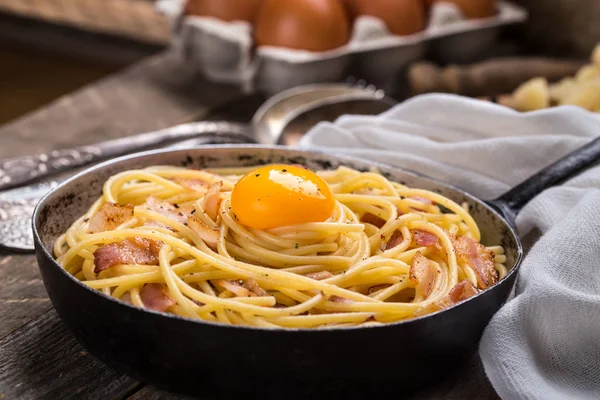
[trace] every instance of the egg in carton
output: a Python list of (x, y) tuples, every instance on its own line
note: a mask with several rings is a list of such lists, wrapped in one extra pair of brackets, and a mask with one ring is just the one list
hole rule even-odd
[(521, 7), (507, 1), (498, 1), (496, 16), (479, 19), (467, 19), (455, 4), (439, 1), (433, 3), (425, 30), (411, 35), (399, 36), (391, 34), (383, 21), (375, 17), (362, 15), (355, 19), (350, 38), (347, 44), (329, 51), (317, 52), (269, 46), (254, 46), (251, 23), (240, 21), (228, 22), (212, 17), (184, 15), (186, 0), (158, 0), (157, 8), (171, 18), (175, 45), (179, 47), (187, 61), (193, 63), (206, 78), (216, 82), (239, 85), (246, 92), (260, 91), (270, 95), (295, 86), (312, 83), (340, 81), (350, 74), (356, 75), (382, 88), (393, 87), (400, 73), (409, 63), (424, 57), (427, 52), (443, 62), (464, 62), (473, 61), (495, 43), (502, 27), (526, 21), (527, 12)]

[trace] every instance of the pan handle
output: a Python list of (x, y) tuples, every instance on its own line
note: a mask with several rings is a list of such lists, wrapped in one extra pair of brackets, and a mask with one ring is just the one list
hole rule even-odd
[(489, 202), (492, 207), (501, 213), (504, 218), (514, 226), (516, 217), (518, 213), (523, 207), (528, 202), (544, 190), (559, 184), (583, 171), (600, 160), (600, 136), (587, 144), (565, 156), (519, 184), (498, 198)]

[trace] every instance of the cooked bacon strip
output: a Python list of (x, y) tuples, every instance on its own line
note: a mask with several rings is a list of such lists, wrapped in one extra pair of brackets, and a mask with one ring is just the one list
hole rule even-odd
[(254, 295), (259, 297), (264, 296), (269, 296), (269, 294), (259, 286), (256, 280), (252, 278), (249, 278), (244, 282), (243, 287), (247, 289), (251, 292), (251, 296), (253, 293)]
[(453, 289), (449, 292), (448, 297), (452, 302), (453, 305), (457, 303), (465, 300), (477, 294), (477, 290), (469, 280), (463, 280), (455, 285)]
[(202, 193), (206, 192), (210, 182), (197, 179), (193, 179), (176, 177), (173, 180), (173, 181), (187, 189), (196, 192)]
[(427, 298), (433, 288), (436, 276), (436, 272), (435, 268), (430, 260), (424, 256), (421, 252), (417, 252), (413, 258), (413, 259), (409, 274), (410, 278), (416, 285), (416, 289), (422, 293), (425, 298)]
[(305, 276), (315, 280), (322, 280), (330, 278), (334, 276), (331, 272), (327, 271), (318, 271), (320, 272), (307, 273)]
[(455, 285), (450, 291), (448, 295), (434, 302), (415, 313), (415, 316), (429, 314), (444, 309), (463, 301), (473, 296), (479, 292), (477, 290), (469, 280), (463, 280)]
[(145, 206), (150, 210), (158, 213), (168, 218), (176, 221), (181, 223), (185, 223), (187, 219), (187, 211), (177, 207), (175, 205), (165, 201), (160, 200), (152, 196), (149, 196), (146, 201)]
[(166, 229), (173, 230), (173, 229), (166, 225), (157, 221), (153, 220), (149, 220), (144, 223), (143, 226), (148, 226), (162, 228)]
[(441, 250), (442, 248), (439, 238), (435, 235), (425, 231), (419, 230), (414, 230), (412, 231), (416, 244), (419, 246), (433, 246)]
[(220, 181), (211, 185), (204, 197), (203, 202), (203, 207), (205, 212), (210, 219), (214, 221), (217, 216), (221, 201), (220, 190), (224, 182)]
[(142, 238), (133, 238), (119, 242), (107, 244), (100, 247), (94, 252), (94, 263), (95, 267), (94, 272), (98, 273), (104, 270), (120, 264), (129, 264), (152, 265), (158, 263), (158, 256), (162, 243), (150, 239)]
[(421, 197), (415, 196), (413, 197), (408, 197), (408, 199), (414, 200), (419, 202), (423, 204), (423, 207), (412, 207), (411, 205), (410, 209), (411, 209), (418, 212), (423, 212), (429, 205), (433, 205), (434, 203), (429, 199)]
[[(383, 249), (384, 250), (388, 250), (393, 248), (399, 245), (403, 240), (403, 236), (401, 232), (397, 230), (391, 235), (391, 236)], [(382, 246), (383, 248), (383, 243)]]
[(331, 295), (328, 300), (332, 302), (339, 303), (345, 303), (349, 304), (354, 302), (355, 301), (345, 298), (335, 295)]
[(422, 246), (433, 246), (439, 243), (439, 240), (437, 236), (428, 232), (420, 230), (414, 230), (413, 235), (415, 239), (416, 244)]
[(252, 296), (251, 292), (247, 288), (243, 287), (237, 282), (226, 280), (216, 280), (216, 284), (229, 291), (239, 297), (250, 297)]
[(158, 311), (164, 312), (177, 303), (173, 298), (172, 299), (161, 284), (155, 283), (151, 283), (144, 285), (140, 292), (140, 296), (143, 303), (146, 308)]
[(121, 300), (128, 303), (133, 304), (132, 301), (131, 296), (129, 292), (127, 292), (123, 294), (120, 299)]
[(90, 219), (88, 229), (89, 233), (97, 233), (115, 229), (117, 227), (133, 217), (134, 211), (134, 206), (130, 204), (123, 205), (123, 204), (107, 202), (103, 204)]
[(409, 198), (420, 202), (424, 204), (431, 205), (435, 204), (434, 203), (433, 201), (427, 198), (416, 196), (412, 196), (414, 197), (409, 197)]
[(495, 254), (476, 241), (464, 235), (456, 236), (451, 234), (451, 237), (458, 259), (470, 265), (475, 270), (477, 277), (477, 284), (480, 289), (484, 289), (491, 285), (495, 284), (498, 280), (498, 274), (494, 266), (494, 260)]
[(377, 285), (373, 286), (368, 289), (368, 293), (369, 295), (381, 290), (385, 289), (391, 286), (392, 285), (386, 284), (379, 284), (381, 285)]
[(216, 250), (219, 236), (219, 231), (210, 227), (193, 215), (191, 215), (187, 221), (188, 227), (198, 234), (203, 241), (210, 247)]
[(387, 221), (373, 214), (369, 213), (365, 213), (361, 218), (361, 222), (366, 223), (372, 224), (378, 228), (381, 228), (386, 222)]

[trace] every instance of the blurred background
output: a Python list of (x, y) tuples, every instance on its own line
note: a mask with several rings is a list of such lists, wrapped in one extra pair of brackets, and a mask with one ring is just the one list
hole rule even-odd
[(164, 49), (169, 43), (169, 27), (165, 17), (155, 11), (153, 0), (0, 0), (0, 94), (0, 124), (20, 116), (80, 87), (119, 70), (128, 65)]
[[(167, 48), (171, 40), (171, 28), (169, 19), (157, 11), (152, 0), (0, 0), (0, 124), (10, 121), (84, 85), (116, 72), (133, 63)], [(528, 21), (505, 30), (491, 55), (509, 56), (522, 55), (541, 55), (558, 59), (587, 61), (594, 47), (600, 40), (600, 0), (513, 0), (519, 5), (524, 7), (529, 14)], [(484, 60), (489, 55), (481, 55)]]

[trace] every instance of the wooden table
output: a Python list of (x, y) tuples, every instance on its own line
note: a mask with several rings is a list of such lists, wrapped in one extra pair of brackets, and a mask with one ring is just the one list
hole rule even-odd
[[(45, 151), (148, 131), (192, 120), (225, 117), (241, 120), (248, 119), (262, 99), (258, 96), (245, 97), (235, 88), (208, 83), (197, 76), (195, 72), (181, 63), (175, 53), (165, 52), (147, 59), (120, 73), (59, 99), (48, 106), (0, 128), (0, 158)], [(34, 256), (30, 254), (15, 254), (0, 250), (0, 399), (183, 399), (187, 397), (167, 393), (126, 376), (98, 361), (76, 342), (54, 311), (42, 283)], [(449, 380), (409, 397), (413, 399), (498, 399), (485, 375), (477, 355), (468, 364), (457, 369)]]

